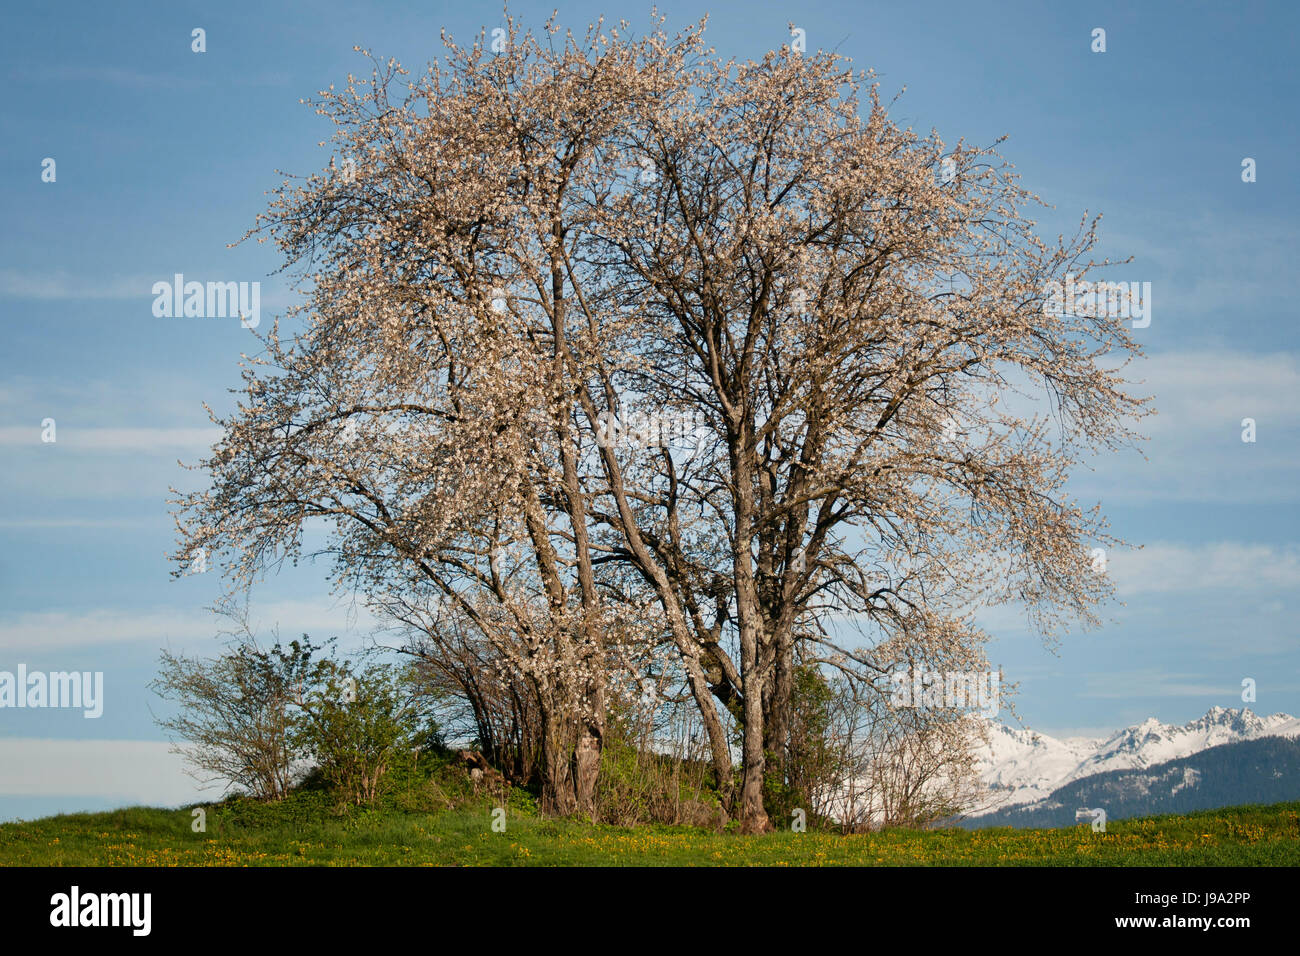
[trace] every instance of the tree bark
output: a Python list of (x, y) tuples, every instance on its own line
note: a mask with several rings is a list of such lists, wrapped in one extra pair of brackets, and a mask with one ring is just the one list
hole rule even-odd
[(789, 769), (788, 764), (790, 712), (793, 689), (793, 642), (787, 628), (773, 639), (775, 646), (775, 658), (773, 664), (773, 678), (765, 702), (764, 725), (764, 746), (768, 775), (782, 783), (786, 782)]
[(577, 798), (570, 766), (571, 749), (566, 721), (556, 715), (547, 706), (543, 721), (542, 756), (543, 772), (540, 808), (543, 814), (551, 816), (566, 816), (574, 813), (577, 807)]
[(586, 727), (577, 740), (574, 762), (574, 776), (576, 803), (578, 810), (594, 818), (596, 814), (595, 792), (601, 756), (601, 740), (591, 727)]
[(764, 806), (763, 791), (765, 765), (763, 692), (766, 676), (763, 672), (761, 646), (765, 634), (758, 592), (754, 578), (751, 551), (753, 504), (753, 474), (747, 439), (749, 431), (741, 428), (738, 440), (733, 441), (732, 467), (735, 478), (735, 504), (734, 581), (742, 662), (743, 726), (743, 775), (739, 814), (742, 834), (763, 833), (772, 828)]

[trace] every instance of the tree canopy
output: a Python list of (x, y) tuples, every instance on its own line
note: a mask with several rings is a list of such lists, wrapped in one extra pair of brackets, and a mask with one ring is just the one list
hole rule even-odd
[[(1080, 506), (1065, 489), (1071, 470), (1087, 456), (1131, 442), (1147, 401), (1129, 394), (1123, 366), (1141, 352), (1121, 319), (1102, 310), (1045, 308), (1054, 283), (1088, 274), (1096, 220), (1048, 243), (1026, 212), (1039, 202), (991, 147), (950, 146), (891, 122), (872, 74), (853, 72), (841, 56), (781, 49), (747, 62), (723, 61), (703, 41), (703, 21), (676, 35), (595, 24), (582, 40), (549, 23), (540, 37), (512, 23), (501, 51), (445, 40), (447, 57), (415, 77), (391, 60), (313, 102), (334, 123), (341, 166), (283, 184), (252, 233), (274, 240), (302, 282), (301, 332), (282, 340), (278, 325), (245, 368), (243, 398), (208, 461), (212, 487), (180, 498), (178, 562), (203, 547), (239, 589), (303, 547), (305, 529), (324, 522), (339, 584), (405, 626), (468, 688), (480, 674), (525, 695), (535, 716), (546, 809), (591, 811), (609, 700), (669, 671), (702, 720), (722, 801), (749, 832), (769, 828), (764, 780), (789, 777), (792, 696), (801, 665), (836, 671), (866, 688), (883, 688), (898, 665), (987, 669), (974, 605), (1017, 601), (1048, 640), (1066, 620), (1090, 621), (1112, 587), (1089, 563), (1090, 549), (1112, 542), (1099, 509)], [(1045, 412), (1027, 399), (1034, 392), (1051, 397)], [(730, 734), (740, 734), (738, 780)]]

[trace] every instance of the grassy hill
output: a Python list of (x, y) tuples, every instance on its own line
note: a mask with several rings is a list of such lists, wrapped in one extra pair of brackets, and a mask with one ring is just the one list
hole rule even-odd
[(194, 832), (192, 811), (131, 808), (104, 813), (67, 815), (0, 825), (0, 866), (115, 866), (618, 865), (907, 866), (911, 865), (1218, 866), (1300, 865), (1300, 803), (1251, 806), (1111, 822), (1105, 833), (1093, 833), (1085, 824), (1066, 829), (904, 830), (849, 836), (815, 831), (748, 837), (696, 828), (656, 826), (628, 828), (592, 825), (584, 821), (539, 819), (525, 801), (511, 801), (504, 832), (493, 832), (490, 804), (427, 812), (390, 808), (338, 811), (315, 793), (298, 793), (277, 805), (234, 799), (205, 806), (206, 832)]

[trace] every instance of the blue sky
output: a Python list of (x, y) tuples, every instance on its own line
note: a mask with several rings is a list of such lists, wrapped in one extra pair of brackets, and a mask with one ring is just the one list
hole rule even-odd
[[(201, 401), (225, 409), (241, 351), (257, 345), (237, 319), (154, 317), (151, 285), (179, 273), (201, 281), (261, 281), (263, 323), (290, 303), (271, 245), (227, 247), (250, 227), (282, 171), (305, 174), (326, 164), (329, 125), (298, 100), (365, 68), (354, 44), (416, 67), (439, 55), (442, 27), (460, 40), (503, 23), (499, 5), (352, 2), (319, 4), (57, 3), (7, 8), (0, 43), (9, 94), (0, 122), (0, 195), (7, 221), (0, 244), (0, 669), (104, 671), (105, 715), (89, 721), (77, 711), (0, 709), (0, 818), (135, 802), (181, 802), (193, 794), (151, 720), (149, 691), (160, 647), (215, 652), (219, 623), (204, 609), (220, 590), (209, 575), (172, 581), (164, 556), (173, 542), (166, 487), (195, 480), (175, 460), (195, 461), (211, 438)], [(1241, 679), (1257, 680), (1255, 711), (1300, 713), (1300, 641), (1297, 627), (1300, 365), (1290, 274), (1298, 257), (1297, 9), (1293, 4), (1061, 3), (660, 3), (670, 29), (710, 14), (708, 38), (724, 54), (755, 58), (789, 40), (788, 22), (806, 31), (808, 48), (833, 49), (878, 72), (886, 98), (907, 86), (891, 115), (905, 125), (985, 146), (1000, 135), (1026, 186), (1055, 205), (1038, 218), (1046, 235), (1071, 230), (1086, 211), (1103, 213), (1101, 253), (1137, 260), (1103, 277), (1152, 282), (1153, 322), (1136, 333), (1149, 355), (1136, 371), (1159, 408), (1145, 450), (1100, 460), (1074, 484), (1081, 495), (1102, 501), (1118, 536), (1146, 547), (1108, 559), (1124, 604), (1110, 607), (1101, 631), (1066, 635), (1058, 654), (1047, 652), (1012, 614), (989, 615), (993, 658), (1020, 687), (1017, 708), (1027, 725), (1054, 734), (1103, 733), (1149, 716), (1182, 723), (1216, 705), (1241, 706)], [(328, 597), (324, 568), (303, 564), (254, 592), (254, 617), (287, 635), (340, 633), (359, 641), (366, 627)], [(559, 3), (559, 22), (579, 33), (600, 13), (646, 28), (651, 4)], [(540, 28), (555, 3), (511, 5), (524, 24)], [(1242, 443), (1240, 421), (1255, 418), (1257, 441)], [(40, 441), (43, 419), (56, 419), (57, 442)], [(193, 28), (206, 30), (206, 53), (191, 52)], [(1243, 158), (1256, 160), (1257, 182), (1241, 181)], [(1106, 53), (1090, 51), (1096, 27), (1106, 29)], [(41, 181), (44, 158), (56, 160), (56, 181)]]

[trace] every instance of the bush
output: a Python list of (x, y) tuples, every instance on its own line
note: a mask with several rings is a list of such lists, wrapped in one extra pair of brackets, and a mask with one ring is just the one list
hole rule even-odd
[(175, 752), (182, 753), (194, 769), (190, 772), (203, 782), (220, 782), (263, 799), (284, 799), (294, 782), (294, 703), (311, 670), (310, 659), (315, 648), (304, 636), (304, 642), (293, 641), (286, 649), (279, 644), (265, 651), (249, 641), (210, 661), (163, 652), (159, 676), (148, 686), (165, 700), (177, 702), (182, 709), (175, 717), (156, 720), (176, 742)]
[(705, 782), (711, 778), (710, 764), (684, 753), (665, 754), (654, 751), (648, 728), (637, 729), (630, 718), (616, 706), (611, 708), (607, 724), (596, 791), (596, 813), (601, 822), (624, 826), (657, 823), (716, 828), (720, 824), (721, 814), (716, 796)]
[[(836, 693), (816, 666), (800, 665), (795, 667), (783, 769), (768, 770), (764, 783), (764, 801), (766, 810), (773, 821), (790, 821), (795, 810), (803, 810), (809, 825), (824, 826), (831, 822), (816, 813), (817, 795), (836, 782), (841, 768), (830, 739), (831, 710)], [(768, 767), (782, 767), (778, 755), (768, 753)]]
[(411, 773), (417, 758), (415, 750), (421, 740), (426, 746), (436, 731), (428, 728), (405, 672), (394, 674), (391, 668), (372, 664), (355, 673), (350, 665), (323, 661), (317, 686), (305, 699), (297, 738), (303, 750), (316, 760), (319, 776), (331, 790), (358, 805), (372, 805), (392, 782), (388, 775), (391, 769)]

